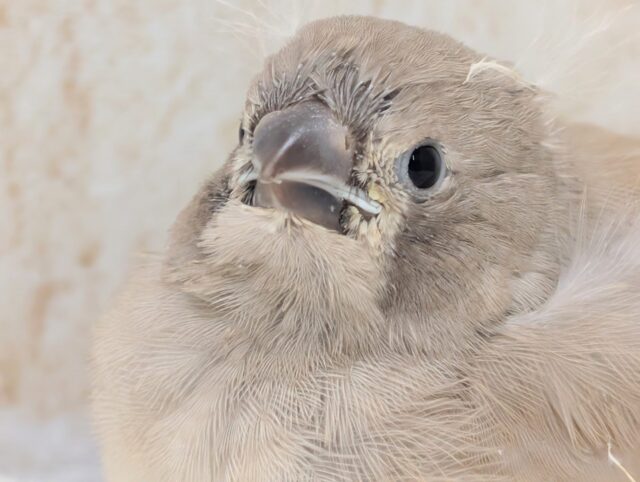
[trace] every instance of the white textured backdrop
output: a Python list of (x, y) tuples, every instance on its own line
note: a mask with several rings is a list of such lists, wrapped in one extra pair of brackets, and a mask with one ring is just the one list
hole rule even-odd
[(302, 20), (337, 13), (373, 14), (447, 32), (480, 51), (514, 63), (527, 79), (554, 91), (561, 113), (596, 122), (630, 135), (640, 136), (640, 6), (634, 1), (603, 0), (541, 1), (517, 0), (354, 0), (347, 2), (149, 0), (0, 0), (0, 480), (88, 482), (99, 479), (98, 459), (84, 414), (88, 387), (86, 363), (90, 326), (109, 302), (137, 252), (161, 249), (171, 220), (207, 175), (221, 163), (236, 141), (244, 91), (264, 54), (275, 48)]

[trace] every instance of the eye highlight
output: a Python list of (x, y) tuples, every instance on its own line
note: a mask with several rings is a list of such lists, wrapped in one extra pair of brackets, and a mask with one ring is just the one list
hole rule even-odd
[(396, 169), (398, 180), (414, 192), (419, 193), (430, 192), (439, 184), (445, 173), (445, 166), (441, 150), (435, 142), (427, 141), (422, 144), (403, 154), (398, 160)]

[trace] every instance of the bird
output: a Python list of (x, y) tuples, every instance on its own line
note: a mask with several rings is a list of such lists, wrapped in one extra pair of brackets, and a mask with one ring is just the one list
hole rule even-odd
[(301, 27), (282, 49), (268, 57), (247, 92), (237, 144), (222, 167), (209, 177), (174, 222), (166, 250), (141, 262), (112, 308), (96, 326), (92, 351), (92, 409), (107, 481), (479, 481), (483, 480), (628, 481), (640, 476), (640, 225), (634, 180), (640, 176), (640, 140), (555, 115), (545, 92), (522, 78), (509, 64), (491, 59), (444, 34), (373, 16), (341, 16), (316, 20)]

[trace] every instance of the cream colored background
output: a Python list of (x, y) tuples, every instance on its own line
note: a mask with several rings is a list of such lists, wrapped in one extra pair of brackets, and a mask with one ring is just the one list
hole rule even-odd
[(448, 32), (479, 50), (513, 62), (526, 78), (555, 92), (559, 111), (640, 136), (640, 8), (631, 1), (527, 1), (523, 0), (427, 1), (356, 0), (349, 2), (245, 2), (189, 0), (0, 0), (0, 474), (20, 480), (99, 481), (97, 458), (83, 414), (87, 396), (86, 358), (91, 324), (109, 303), (137, 252), (162, 248), (171, 220), (208, 174), (219, 165), (235, 142), (244, 91), (262, 56), (278, 45), (303, 19), (330, 14), (352, 12), (378, 15)]

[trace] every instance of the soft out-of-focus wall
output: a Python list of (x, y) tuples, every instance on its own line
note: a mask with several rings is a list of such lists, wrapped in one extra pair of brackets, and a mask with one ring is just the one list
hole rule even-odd
[(264, 54), (272, 50), (304, 19), (339, 13), (373, 14), (445, 31), (486, 53), (512, 62), (527, 78), (557, 93), (556, 105), (563, 113), (591, 120), (632, 135), (640, 135), (640, 10), (632, 0), (513, 1), (499, 0), (357, 0), (338, 2), (179, 0), (0, 0), (0, 475), (22, 475), (40, 480), (88, 480), (96, 475), (95, 457), (82, 416), (88, 393), (87, 356), (91, 324), (107, 306), (138, 253), (162, 248), (170, 222), (206, 176), (220, 164), (236, 141), (244, 91)]

